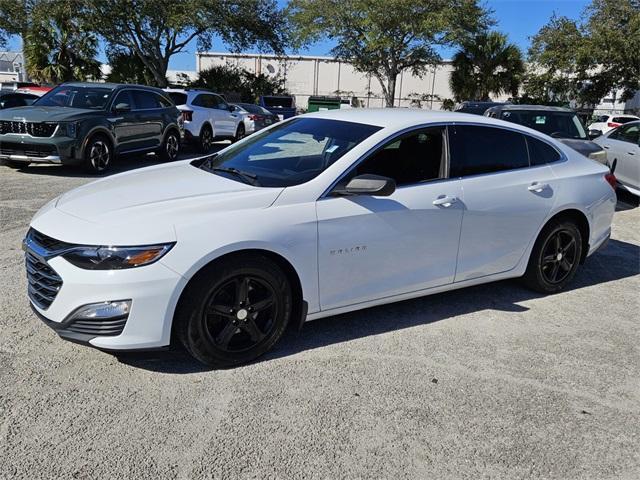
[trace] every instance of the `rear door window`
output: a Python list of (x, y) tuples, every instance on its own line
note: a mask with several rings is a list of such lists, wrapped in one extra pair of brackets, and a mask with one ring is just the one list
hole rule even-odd
[(129, 105), (130, 109), (135, 109), (136, 107), (130, 90), (121, 90), (117, 95), (113, 103), (113, 107), (114, 107), (120, 104), (125, 104)]
[(452, 125), (449, 129), (449, 137), (451, 158), (450, 177), (460, 177), (497, 172), (527, 167), (529, 163), (528, 151), (524, 135), (510, 130), (491, 127), (464, 125)]

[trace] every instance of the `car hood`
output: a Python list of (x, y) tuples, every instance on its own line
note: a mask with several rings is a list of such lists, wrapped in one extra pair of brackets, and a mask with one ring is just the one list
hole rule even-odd
[(191, 216), (201, 218), (247, 209), (268, 208), (276, 199), (284, 188), (265, 188), (248, 185), (196, 168), (187, 161), (150, 167), (112, 176), (77, 188), (66, 193), (37, 213), (32, 222), (33, 227), (54, 238), (73, 243), (102, 244), (135, 243), (139, 244), (173, 240), (175, 236), (175, 224)]
[(590, 154), (596, 152), (603, 150), (603, 148), (599, 145), (590, 140), (575, 139), (561, 138), (555, 138), (560, 142), (577, 151), (583, 155), (589, 157)]
[(0, 120), (17, 121), (46, 122), (73, 121), (89, 115), (98, 113), (100, 111), (88, 109), (83, 109), (64, 107), (29, 106), (0, 110)]

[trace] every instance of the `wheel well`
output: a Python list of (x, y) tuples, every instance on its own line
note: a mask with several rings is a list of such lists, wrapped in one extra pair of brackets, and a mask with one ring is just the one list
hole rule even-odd
[(213, 133), (213, 128), (209, 121), (204, 121), (201, 127), (200, 132), (200, 136), (201, 134), (201, 132), (205, 129), (203, 128), (208, 127)]
[(202, 267), (192, 276), (183, 289), (174, 311), (172, 322), (172, 342), (173, 344), (176, 324), (174, 315), (178, 312), (186, 292), (191, 285), (199, 280), (202, 275), (210, 268), (224, 259), (247, 256), (258, 255), (268, 258), (281, 268), (289, 281), (292, 290), (293, 302), (293, 309), (291, 317), (290, 324), (295, 326), (301, 321), (301, 317), (306, 314), (306, 310), (303, 304), (302, 286), (298, 275), (296, 271), (289, 261), (282, 256), (274, 252), (260, 249), (248, 249), (228, 253), (213, 260)]
[(581, 211), (574, 209), (568, 209), (560, 212), (553, 216), (547, 223), (556, 220), (566, 219), (567, 220), (571, 220), (575, 222), (582, 236), (582, 253), (580, 261), (582, 264), (585, 260), (589, 249), (589, 244), (590, 226), (587, 217)]
[(97, 136), (104, 137), (108, 142), (112, 150), (114, 157), (116, 153), (115, 150), (114, 141), (110, 135), (105, 131), (100, 129), (92, 132), (87, 136), (84, 144), (82, 148), (82, 157), (84, 158), (86, 154), (86, 150), (91, 140)]

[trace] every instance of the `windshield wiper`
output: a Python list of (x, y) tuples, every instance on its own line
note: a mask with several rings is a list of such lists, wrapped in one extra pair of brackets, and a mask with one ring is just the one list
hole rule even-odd
[(256, 186), (260, 186), (260, 184), (257, 180), (257, 175), (247, 172), (245, 172), (233, 167), (209, 167), (208, 169), (213, 172), (218, 172), (229, 173), (244, 180), (245, 183)]

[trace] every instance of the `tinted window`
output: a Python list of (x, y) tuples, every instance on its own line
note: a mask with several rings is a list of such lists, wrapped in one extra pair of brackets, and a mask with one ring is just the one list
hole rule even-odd
[(173, 107), (174, 105), (170, 99), (161, 94), (156, 94), (159, 103), (162, 108), (166, 108)]
[[(376, 126), (333, 120), (314, 118), (300, 118), (284, 122), (273, 128), (255, 133), (242, 142), (231, 146), (202, 165), (203, 169), (211, 171), (212, 168), (234, 168), (255, 176), (259, 185), (267, 187), (284, 187), (304, 183), (314, 178), (358, 144), (381, 128)], [(243, 181), (238, 176), (230, 173), (212, 171), (237, 181)]]
[(176, 105), (183, 105), (187, 103), (187, 94), (179, 92), (168, 92), (168, 94), (175, 104)]
[(451, 177), (457, 177), (494, 172), (525, 167), (529, 166), (527, 146), (523, 134), (504, 129), (476, 126), (462, 126), (458, 125), (450, 127)]
[(354, 172), (350, 174), (347, 180), (361, 174), (374, 174), (393, 178), (398, 186), (414, 184), (441, 178), (443, 161), (443, 128), (431, 128), (412, 133), (390, 143), (383, 147), (356, 167)]
[(136, 105), (136, 109), (154, 109), (162, 107), (159, 102), (158, 97), (155, 93), (139, 90), (134, 90), (133, 93), (134, 100)]
[(611, 122), (623, 124), (637, 120), (637, 118), (631, 117), (614, 117)]
[(260, 114), (264, 115), (264, 114), (268, 115), (272, 114), (269, 111), (262, 107), (254, 104), (248, 104), (242, 103), (244, 104), (238, 104), (238, 105), (249, 113)]
[(635, 124), (633, 125), (628, 125), (620, 127), (613, 132), (609, 138), (631, 143), (638, 144), (640, 141), (640, 124)]
[(550, 163), (560, 160), (560, 155), (558, 151), (546, 143), (542, 141), (529, 136), (525, 136), (527, 143), (529, 154), (530, 163), (532, 166)]
[(0, 108), (10, 108), (22, 106), (26, 106), (27, 104), (25, 100), (22, 96), (16, 95), (9, 95), (0, 97)]
[(214, 103), (214, 108), (225, 110), (228, 110), (228, 105), (226, 101), (221, 97), (217, 95), (211, 95), (212, 99), (211, 101)]
[(127, 104), (132, 109), (136, 108), (130, 90), (123, 90), (118, 93), (114, 101), (112, 108), (120, 104)]
[(587, 139), (586, 133), (577, 115), (569, 112), (532, 111), (516, 110), (502, 111), (501, 118), (504, 120), (523, 125), (551, 136), (562, 138)]
[(52, 89), (34, 103), (39, 106), (56, 106), (76, 108), (100, 110), (105, 109), (113, 90), (108, 88), (96, 87), (70, 86), (62, 85)]
[(262, 100), (265, 106), (268, 107), (293, 108), (294, 106), (294, 102), (293, 97), (277, 97), (265, 96)]

